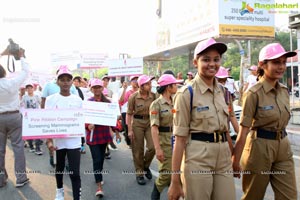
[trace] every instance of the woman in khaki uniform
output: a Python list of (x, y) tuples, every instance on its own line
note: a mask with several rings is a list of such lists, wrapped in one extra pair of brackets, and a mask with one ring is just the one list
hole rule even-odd
[[(225, 101), (224, 93), (214, 76), (218, 71), (220, 67), (222, 54), (227, 50), (227, 46), (222, 43), (217, 43), (214, 39), (210, 39), (199, 42), (194, 51), (194, 64), (197, 68), (198, 72), (191, 84), (193, 94), (190, 90), (187, 85), (178, 91), (175, 98), (174, 110), (173, 132), (175, 136), (175, 143), (173, 151), (172, 164), (172, 179), (168, 194), (169, 200), (178, 200), (180, 196), (184, 196), (186, 200), (208, 200), (212, 199), (217, 200), (235, 200), (235, 190), (233, 176), (230, 172), (232, 170), (231, 155), (232, 142), (228, 130), (228, 126), (229, 108)], [(180, 167), (183, 155), (184, 153), (183, 165), (182, 184), (180, 178)]]
[[(258, 72), (259, 82), (250, 88), (244, 99), (242, 113), (240, 121), (240, 128), (233, 156), (233, 168), (236, 172), (235, 176), (240, 177), (239, 170), (243, 169), (243, 188), (244, 194), (242, 199), (247, 200), (263, 200), (267, 186), (270, 181), (275, 195), (275, 199), (286, 200), (297, 200), (297, 194), (293, 156), (287, 134), (285, 129), (290, 118), (290, 108), (289, 95), (287, 87), (278, 82), (281, 79), (286, 69), (286, 65), (287, 57), (295, 56), (296, 52), (286, 52), (280, 44), (276, 43), (272, 43), (262, 48), (259, 55)], [(240, 162), (241, 156), (241, 167)]]
[[(128, 127), (128, 136), (131, 140), (133, 159), (135, 167), (136, 177), (137, 182), (140, 186), (146, 184), (144, 177), (144, 173), (147, 179), (152, 179), (152, 174), (149, 167), (154, 157), (155, 153), (151, 132), (150, 125), (149, 108), (151, 104), (155, 99), (155, 94), (151, 92), (151, 81), (154, 77), (153, 78), (146, 75), (142, 75), (137, 79), (139, 90), (131, 95), (128, 101), (128, 107), (126, 116), (126, 120)], [(144, 154), (144, 138), (146, 141), (146, 151)]]
[(172, 95), (176, 93), (177, 89), (177, 84), (182, 82), (177, 80), (174, 76), (169, 74), (164, 74), (159, 78), (158, 83), (159, 87), (157, 88), (157, 92), (162, 95), (157, 99), (153, 102), (150, 107), (150, 118), (151, 130), (156, 156), (159, 162), (159, 176), (155, 181), (153, 190), (151, 196), (151, 200), (160, 200), (160, 194), (164, 188), (170, 186), (171, 176), (171, 166), (172, 150), (171, 143), (173, 120), (173, 106)]

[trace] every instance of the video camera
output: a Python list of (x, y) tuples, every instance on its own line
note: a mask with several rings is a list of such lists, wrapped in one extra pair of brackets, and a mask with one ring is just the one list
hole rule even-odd
[[(20, 46), (16, 43), (10, 38), (9, 40), (8, 38), (9, 44), (5, 50), (0, 54), (3, 55), (8, 55), (7, 66), (8, 71), (10, 72), (14, 72), (15, 71), (15, 67), (13, 59), (12, 61), (13, 69), (12, 71), (9, 67), (9, 62), (10, 58), (9, 60), (10, 55), (14, 56), (15, 61), (16, 60), (20, 60), (20, 50), (22, 49), (24, 52), (24, 49), (20, 48)], [(24, 56), (25, 58), (25, 55)]]

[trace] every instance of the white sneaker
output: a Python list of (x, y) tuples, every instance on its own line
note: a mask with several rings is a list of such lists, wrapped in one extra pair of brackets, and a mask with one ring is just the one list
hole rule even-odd
[(56, 195), (55, 200), (64, 200), (64, 189), (62, 188), (58, 189), (56, 189)]

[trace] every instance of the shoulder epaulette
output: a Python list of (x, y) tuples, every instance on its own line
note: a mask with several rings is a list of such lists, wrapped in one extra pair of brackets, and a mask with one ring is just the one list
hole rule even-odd
[(254, 92), (256, 92), (263, 86), (262, 83), (258, 82), (250, 88), (249, 91)]

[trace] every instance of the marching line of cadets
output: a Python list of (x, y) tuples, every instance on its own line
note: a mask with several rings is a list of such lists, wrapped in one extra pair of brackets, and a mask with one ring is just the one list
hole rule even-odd
[[(242, 178), (243, 200), (264, 199), (266, 188), (270, 181), (276, 199), (297, 200), (295, 172), (293, 156), (285, 128), (290, 118), (289, 95), (287, 87), (279, 82), (285, 72), (287, 57), (296, 56), (296, 52), (288, 52), (278, 43), (271, 43), (261, 49), (257, 65), (250, 66), (251, 76), (247, 79), (244, 91), (242, 113), (238, 124), (233, 108), (233, 101), (237, 91), (229, 70), (221, 66), (222, 56), (227, 51), (227, 46), (211, 38), (198, 43), (194, 51), (194, 65), (198, 73), (187, 72), (187, 80), (182, 80), (182, 73), (178, 73), (176, 79), (173, 71), (167, 70), (156, 81), (157, 87), (155, 93), (151, 84), (154, 78), (146, 75), (134, 75), (129, 77), (129, 84), (124, 80), (116, 100), (120, 106), (120, 119), (115, 127), (91, 124), (85, 124), (86, 138), (47, 139), (46, 143), (50, 154), (50, 164), (55, 167), (55, 175), (57, 186), (55, 200), (64, 200), (63, 177), (62, 173), (67, 165), (70, 175), (74, 200), (81, 199), (80, 157), (85, 151), (85, 143), (89, 148), (91, 153), (94, 176), (97, 187), (96, 196), (103, 197), (104, 193), (102, 186), (104, 182), (102, 171), (105, 158), (110, 159), (109, 150), (117, 148), (112, 139), (116, 133), (116, 143), (122, 141), (119, 132), (123, 131), (126, 144), (131, 149), (137, 184), (146, 185), (146, 179), (152, 179), (152, 174), (149, 167), (154, 157), (159, 161), (159, 175), (155, 181), (151, 195), (151, 200), (157, 200), (164, 189), (168, 187), (168, 200), (181, 199), (220, 199), (232, 200), (236, 199), (234, 177)], [(108, 88), (111, 78), (107, 76), (89, 81), (73, 76), (66, 66), (61, 66), (57, 72), (56, 80), (45, 85), (40, 97), (33, 92), (34, 84), (30, 83), (25, 84), (26, 94), (21, 97), (21, 106), (25, 108), (56, 108), (82, 108), (82, 100), (110, 103), (115, 101), (113, 92)], [(0, 101), (0, 133), (9, 134), (1, 129), (9, 124), (6, 119), (16, 119), (20, 117), (19, 109), (5, 110)], [(5, 152), (1, 152), (0, 169), (0, 187), (4, 187), (8, 178), (4, 165)], [(28, 141), (30, 152), (42, 155), (41, 140)], [(29, 71), (27, 64), (22, 57), (22, 72), (14, 83), (21, 85)], [(15, 152), (20, 160), (15, 160), (16, 170), (24, 170), (24, 151)], [(16, 174), (17, 180), (16, 186), (21, 187), (30, 181), (25, 174)], [(229, 133), (229, 122), (238, 136), (234, 146)], [(5, 81), (5, 70), (0, 66), (0, 87)], [(21, 139), (17, 132), (9, 135), (14, 142)], [(19, 144), (12, 148), (20, 148)]]

